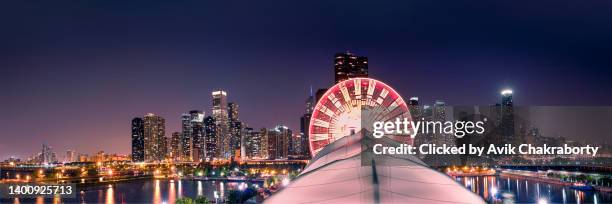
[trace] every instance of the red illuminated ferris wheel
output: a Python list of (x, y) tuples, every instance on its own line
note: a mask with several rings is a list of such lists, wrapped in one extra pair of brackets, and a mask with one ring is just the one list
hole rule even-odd
[[(377, 80), (368, 78), (351, 78), (351, 79), (340, 82), (331, 87), (319, 100), (316, 105), (311, 118), (309, 128), (310, 153), (314, 155), (325, 146), (343, 137), (360, 131), (365, 129), (371, 132), (372, 126), (367, 124), (371, 124), (375, 121), (393, 121), (397, 118), (406, 118), (411, 119), (408, 107), (399, 94), (389, 86)], [(404, 135), (395, 137), (397, 136), (390, 135), (391, 138), (397, 141), (412, 144), (412, 140)], [(366, 126), (362, 128), (362, 124)]]

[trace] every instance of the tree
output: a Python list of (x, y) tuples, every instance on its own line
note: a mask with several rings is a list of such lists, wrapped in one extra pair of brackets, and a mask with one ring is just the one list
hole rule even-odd
[(195, 204), (210, 204), (210, 201), (208, 200), (209, 199), (203, 196), (198, 196), (195, 200)]
[(177, 200), (176, 199), (176, 204), (194, 204), (193, 200), (192, 199), (188, 197), (183, 197), (185, 198), (181, 198)]

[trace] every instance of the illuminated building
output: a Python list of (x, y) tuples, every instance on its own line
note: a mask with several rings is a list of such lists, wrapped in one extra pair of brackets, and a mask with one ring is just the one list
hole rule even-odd
[(144, 116), (144, 156), (145, 162), (156, 162), (164, 160), (166, 155), (166, 149), (165, 145), (166, 141), (165, 132), (165, 119), (152, 113), (150, 113)]
[(287, 127), (282, 125), (278, 125), (273, 129), (268, 130), (268, 153), (269, 159), (288, 159), (289, 153), (293, 150), (292, 143), (292, 131)]
[(335, 54), (334, 62), (335, 72), (335, 83), (337, 83), (350, 78), (361, 77), (368, 77), (368, 61), (367, 57), (357, 56), (349, 52), (339, 53)]
[(41, 159), (40, 160), (41, 162), (46, 164), (53, 163), (57, 162), (56, 156), (51, 147), (45, 144), (43, 144), (42, 147)]
[(205, 131), (204, 142), (204, 158), (211, 160), (217, 157), (218, 152), (217, 145), (217, 140), (218, 142), (217, 136), (218, 128), (217, 123), (214, 117), (210, 116), (209, 116), (204, 119), (204, 127)]
[(191, 118), (190, 114), (185, 113), (181, 115), (181, 154), (180, 156), (182, 161), (192, 161), (193, 140), (192, 135), (193, 128), (192, 127)]
[(176, 161), (180, 160), (181, 156), (181, 133), (179, 132), (173, 132), (170, 141), (170, 149), (171, 154), (170, 157), (171, 159)]
[(229, 139), (229, 145), (230, 153), (232, 153), (231, 157), (232, 156), (236, 156), (233, 154), (236, 150), (241, 149), (241, 143), (243, 124), (239, 121), (238, 114), (238, 104), (234, 103), (228, 103), (228, 120), (229, 134), (230, 138)]
[(77, 153), (73, 150), (69, 150), (71, 149), (67, 150), (65, 160), (66, 163), (76, 162), (78, 158), (77, 157)]
[(216, 155), (221, 158), (227, 159), (231, 156), (232, 152), (230, 145), (231, 136), (229, 130), (228, 111), (227, 94), (224, 90), (212, 91), (213, 100), (212, 101), (213, 104), (212, 109), (212, 115), (215, 119), (217, 128), (216, 134), (217, 144), (217, 149), (218, 153)]
[(248, 127), (244, 129), (245, 137), (245, 144), (246, 148), (245, 152), (247, 157), (252, 159), (255, 158), (261, 158), (261, 145), (262, 141), (261, 134), (262, 133), (254, 131), (253, 128)]
[(260, 158), (264, 159), (268, 159), (270, 157), (269, 152), (269, 137), (268, 130), (265, 128), (261, 128), (259, 132), (260, 142), (260, 152), (259, 154)]
[(191, 127), (192, 129), (190, 138), (191, 142), (190, 146), (192, 147), (191, 152), (191, 161), (198, 161), (203, 158), (204, 152), (203, 154), (204, 148), (204, 113), (199, 110), (193, 110), (189, 112), (190, 118)]
[(204, 126), (203, 122), (204, 118), (204, 113), (199, 110), (193, 110), (188, 113), (182, 114), (181, 117), (182, 132), (181, 137), (181, 160), (186, 161), (195, 161), (199, 160), (201, 155), (203, 155), (203, 148)]
[(421, 114), (421, 112), (419, 104), (419, 98), (417, 97), (411, 97), (408, 104), (410, 113), (414, 120), (415, 119), (419, 119)]
[(145, 147), (144, 138), (144, 122), (142, 118), (138, 117), (137, 117), (132, 120), (131, 125), (131, 132), (132, 136), (131, 137), (132, 159), (133, 162), (143, 162), (144, 160), (144, 151)]

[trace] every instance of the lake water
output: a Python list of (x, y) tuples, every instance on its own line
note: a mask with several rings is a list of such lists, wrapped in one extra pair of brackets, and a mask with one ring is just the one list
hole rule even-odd
[[(227, 194), (229, 190), (238, 190), (241, 184), (251, 186), (260, 184), (237, 182), (203, 181), (185, 180), (135, 180), (137, 181), (123, 182), (108, 186), (98, 186), (94, 187), (80, 188), (76, 199), (62, 199), (61, 201), (67, 203), (104, 203), (108, 204), (119, 203), (150, 203), (157, 204), (174, 203), (176, 199), (186, 196), (192, 198), (199, 196), (204, 196), (214, 202), (216, 193), (219, 198), (223, 198)], [(3, 200), (0, 203), (10, 202), (17, 203), (52, 203), (59, 200), (47, 199), (42, 199)]]
[[(229, 190), (239, 189), (241, 182), (200, 181), (187, 180), (139, 180), (115, 184), (111, 186), (101, 186), (82, 188), (82, 192), (78, 193), (76, 199), (63, 199), (62, 202), (69, 203), (105, 203), (109, 204), (118, 203), (151, 203), (156, 204), (173, 203), (177, 199), (185, 196), (193, 198), (200, 196), (204, 196), (213, 201), (215, 200), (215, 194), (221, 198), (225, 196)], [(536, 203), (542, 199), (550, 203), (612, 203), (612, 194), (599, 192), (574, 190), (569, 187), (532, 181), (521, 179), (502, 178), (497, 176), (487, 176), (483, 177), (459, 177), (455, 179), (477, 194), (490, 201), (494, 193), (500, 198), (502, 194), (513, 195), (515, 202), (520, 203)], [(53, 203), (54, 199), (22, 199), (20, 203)], [(1, 200), (0, 203), (18, 203), (14, 200)], [(250, 186), (262, 184), (244, 183)]]
[(500, 198), (503, 194), (512, 195), (515, 202), (520, 203), (536, 203), (543, 199), (547, 203), (612, 203), (612, 194), (608, 193), (593, 191), (583, 191), (571, 189), (570, 187), (527, 180), (522, 179), (504, 178), (496, 176), (479, 176), (477, 177), (460, 177), (454, 178), (459, 182), (488, 201), (492, 199), (493, 194)]

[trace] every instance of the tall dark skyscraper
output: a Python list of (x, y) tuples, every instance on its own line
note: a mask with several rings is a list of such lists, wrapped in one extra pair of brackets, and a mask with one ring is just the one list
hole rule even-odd
[(347, 52), (335, 54), (334, 64), (335, 70), (335, 83), (346, 80), (350, 78), (359, 77), (368, 77), (368, 61), (367, 57), (359, 56), (354, 55), (354, 54), (347, 51)]
[(513, 91), (509, 89), (501, 91), (501, 122), (502, 138), (505, 143), (517, 143), (517, 141), (514, 132), (514, 118), (513, 95)]
[(144, 142), (144, 122), (142, 118), (138, 117), (135, 117), (131, 122), (131, 130), (132, 134), (131, 138), (132, 142), (131, 146), (132, 150), (132, 161), (135, 162), (144, 162), (144, 147), (145, 149)]
[(217, 123), (215, 118), (211, 116), (209, 116), (204, 119), (204, 127), (205, 131), (204, 142), (204, 158), (210, 161), (217, 157), (219, 152), (218, 149), (217, 144), (218, 138), (217, 140), (218, 128)]
[(309, 137), (309, 126), (312, 112), (313, 112), (315, 104), (315, 98), (313, 94), (312, 87), (311, 87), (309, 95), (306, 99), (305, 102), (305, 114), (301, 117), (300, 118), (300, 135), (299, 139), (300, 144), (295, 146), (297, 146), (301, 149), (295, 151), (300, 153), (302, 157), (306, 158), (310, 158)]

